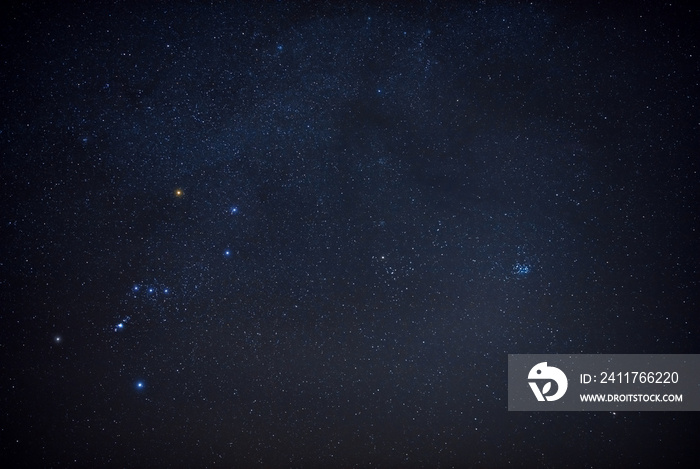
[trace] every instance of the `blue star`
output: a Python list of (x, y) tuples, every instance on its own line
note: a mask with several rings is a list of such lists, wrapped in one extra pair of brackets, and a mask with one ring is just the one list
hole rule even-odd
[(116, 325), (114, 329), (116, 333), (117, 331), (123, 330), (127, 322), (129, 322), (131, 318), (130, 316), (126, 316), (123, 320)]
[(149, 287), (151, 288), (148, 288), (148, 293), (152, 293), (154, 292), (154, 288), (153, 287)]
[(512, 272), (514, 275), (519, 276), (524, 276), (528, 275), (531, 271), (531, 269), (530, 265), (523, 263), (516, 263), (513, 267)]
[(167, 293), (168, 295), (170, 290), (167, 288), (166, 287), (163, 291), (163, 293), (167, 295)]
[(239, 212), (239, 208), (238, 207), (234, 205), (229, 208), (229, 212), (231, 215), (235, 215)]
[(145, 382), (143, 381), (137, 381), (135, 384), (136, 389), (139, 390), (143, 390), (145, 387)]
[(231, 251), (229, 250), (225, 250), (224, 252), (224, 256), (226, 257), (230, 257), (231, 255)]
[(133, 291), (135, 292), (139, 291), (140, 287), (139, 285), (134, 285), (132, 288)]

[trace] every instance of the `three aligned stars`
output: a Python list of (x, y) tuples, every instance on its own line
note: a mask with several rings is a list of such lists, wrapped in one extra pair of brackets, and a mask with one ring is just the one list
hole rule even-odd
[[(172, 192), (173, 197), (177, 199), (182, 199), (185, 195), (185, 190), (177, 186)], [(139, 392), (145, 391), (146, 385), (145, 380), (137, 380), (133, 385), (135, 390)], [(126, 318), (117, 324), (114, 328), (115, 332), (123, 330), (126, 324), (131, 319), (128, 315)], [(232, 205), (227, 210), (229, 215), (237, 215), (239, 212), (239, 207), (236, 205)], [(137, 294), (141, 289), (141, 285), (137, 284), (132, 287), (132, 292)], [(224, 257), (229, 257), (233, 254), (229, 248), (224, 251)], [(155, 287), (147, 287), (147, 291), (150, 295), (155, 293)], [(170, 291), (169, 288), (164, 288), (161, 292), (167, 295)], [(59, 335), (54, 338), (56, 343), (60, 343), (61, 339)]]

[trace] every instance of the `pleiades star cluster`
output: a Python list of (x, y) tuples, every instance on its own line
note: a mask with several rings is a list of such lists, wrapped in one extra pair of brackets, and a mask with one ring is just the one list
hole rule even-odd
[(508, 353), (700, 353), (700, 220), (698, 215), (700, 130), (699, 9), (690, 2), (496, 2), (14, 2), (5, 5), (0, 27), (0, 185), (0, 458), (4, 467), (668, 467), (697, 464), (699, 417), (691, 412), (508, 413), (506, 406)]

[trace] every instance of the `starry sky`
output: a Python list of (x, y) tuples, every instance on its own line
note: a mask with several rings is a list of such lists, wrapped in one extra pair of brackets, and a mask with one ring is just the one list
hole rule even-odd
[(189, 2), (28, 2), (12, 2), (1, 16), (0, 227), (0, 454), (15, 465), (48, 467), (572, 467), (681, 466), (699, 458), (695, 413), (507, 412), (507, 355), (511, 353), (700, 353), (699, 133), (700, 118), (699, 9), (682, 2)]

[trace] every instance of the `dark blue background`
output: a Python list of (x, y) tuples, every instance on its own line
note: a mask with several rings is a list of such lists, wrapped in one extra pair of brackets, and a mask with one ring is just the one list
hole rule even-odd
[(14, 2), (3, 13), (0, 40), (1, 78), (0, 345), (0, 440), (2, 459), (18, 465), (102, 467), (308, 466), (657, 467), (697, 463), (697, 416), (691, 413), (507, 413), (507, 353), (698, 353), (698, 208), (699, 93), (698, 8), (675, 2), (585, 2), (361, 3), (88, 2), (81, 4)]

